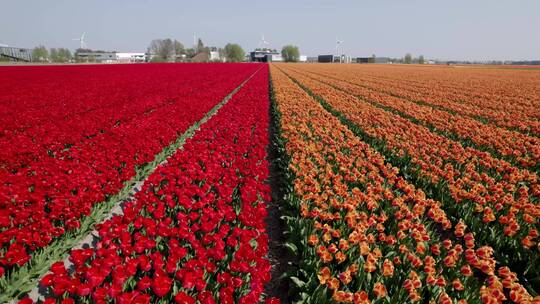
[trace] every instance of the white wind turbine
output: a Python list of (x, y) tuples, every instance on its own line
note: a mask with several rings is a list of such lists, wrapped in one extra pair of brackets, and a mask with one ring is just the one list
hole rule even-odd
[(336, 51), (336, 55), (338, 55), (339, 57), (338, 48), (344, 41), (338, 39), (337, 35), (336, 37), (336, 47), (335, 45), (336, 50), (335, 53)]
[(80, 47), (81, 49), (85, 49), (87, 46), (85, 42), (85, 33), (86, 35), (85, 31), (81, 36), (80, 38), (75, 38), (72, 40), (76, 41), (80, 41)]
[(262, 45), (263, 50), (265, 47), (266, 49), (269, 44), (269, 42), (265, 40), (264, 34), (262, 34), (262, 37), (260, 42), (259, 43), (258, 47), (261, 48)]

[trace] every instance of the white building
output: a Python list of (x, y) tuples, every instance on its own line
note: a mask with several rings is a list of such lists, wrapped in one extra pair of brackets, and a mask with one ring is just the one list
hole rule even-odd
[(221, 61), (221, 57), (218, 51), (210, 51), (209, 57), (209, 61)]
[(281, 54), (272, 54), (270, 58), (270, 61), (273, 62), (283, 62), (284, 60)]
[(109, 63), (129, 63), (146, 62), (146, 53), (132, 53), (112, 52), (108, 52), (98, 51), (96, 52), (82, 52), (76, 53), (76, 56), (83, 60), (90, 62)]
[(299, 60), (299, 62), (307, 62), (308, 60), (307, 55), (300, 55)]
[(116, 53), (116, 58), (117, 62), (134, 63), (141, 62), (145, 62), (146, 58), (146, 54), (144, 53)]

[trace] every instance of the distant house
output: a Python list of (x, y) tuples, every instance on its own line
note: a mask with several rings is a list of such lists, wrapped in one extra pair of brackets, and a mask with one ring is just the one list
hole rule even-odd
[(146, 54), (144, 53), (116, 53), (116, 58), (118, 62), (129, 63), (134, 63), (145, 62), (146, 60)]
[(356, 59), (356, 63), (370, 63), (370, 62), (372, 59), (372, 57), (357, 57)]
[(218, 51), (210, 51), (209, 57), (210, 61), (221, 61), (221, 57)]
[(281, 55), (277, 50), (265, 49), (255, 49), (254, 51), (250, 52), (250, 61), (255, 62), (274, 62), (283, 61), (283, 59)]
[(75, 53), (75, 57), (80, 61), (92, 62), (107, 63), (113, 63), (117, 62), (116, 52), (96, 51), (84, 51), (82, 52), (77, 52)]
[(340, 56), (335, 56), (334, 58), (334, 62), (341, 63), (349, 63), (353, 62), (353, 58), (350, 56), (348, 56), (344, 54)]
[(386, 57), (357, 57), (356, 59), (356, 63), (370, 63), (383, 64), (390, 63), (390, 58)]
[(192, 57), (191, 60), (193, 62), (206, 62), (210, 61), (210, 54), (205, 52), (201, 52)]
[(224, 61), (225, 59), (224, 57), (223, 59), (220, 53), (218, 48), (216, 47), (209, 47), (209, 61)]
[(318, 57), (317, 62), (322, 63), (330, 63), (334, 62), (334, 55), (318, 55)]
[(135, 52), (125, 53), (113, 51), (109, 52), (105, 51), (89, 51), (87, 52), (76, 52), (75, 56), (81, 61), (93, 62), (106, 63), (132, 63), (145, 62), (147, 59), (147, 54), (143, 53), (133, 53)]
[(332, 55), (319, 55), (318, 58), (317, 62), (322, 63), (350, 63), (352, 62), (352, 58), (349, 56), (343, 54), (343, 55), (338, 56)]

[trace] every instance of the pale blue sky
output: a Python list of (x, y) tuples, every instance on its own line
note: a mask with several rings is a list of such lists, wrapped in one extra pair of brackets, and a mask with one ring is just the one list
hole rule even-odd
[(222, 46), (228, 42), (237, 42), (247, 50), (257, 47), (262, 32), (274, 49), (288, 43), (298, 44), (303, 54), (314, 55), (334, 52), (336, 34), (343, 42), (342, 47), (345, 52), (354, 56), (369, 56), (374, 53), (379, 56), (401, 57), (407, 52), (417, 55), (422, 54), (429, 58), (485, 60), (490, 59), (540, 59), (540, 1), (536, 0), (455, 0), (451, 1), (423, 0), (382, 0), (330, 1), (312, 0), (286, 1), (282, 0), (268, 1), (204, 1), (84, 0), (0, 0), (0, 43), (30, 48), (41, 43), (49, 47), (68, 47), (74, 50), (79, 44), (71, 39), (77, 37), (83, 32), (87, 33), (87, 43), (90, 48), (123, 51), (145, 51), (152, 38), (176, 38), (191, 47), (194, 31), (208, 45)]

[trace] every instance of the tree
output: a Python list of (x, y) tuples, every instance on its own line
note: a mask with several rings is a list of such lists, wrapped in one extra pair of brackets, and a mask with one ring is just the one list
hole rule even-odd
[(32, 52), (32, 57), (34, 61), (40, 62), (44, 62), (48, 61), (49, 57), (49, 55), (48, 50), (42, 45), (38, 45), (40, 46), (35, 47)]
[(245, 53), (241, 46), (237, 44), (233, 44), (229, 43), (224, 47), (224, 52), (227, 62), (240, 62), (244, 61)]
[(283, 47), (281, 52), (283, 59), (287, 62), (296, 62), (299, 60), (300, 54), (298, 47), (293, 45), (287, 45)]
[(50, 60), (53, 62), (57, 62), (58, 58), (58, 52), (56, 48), (51, 48), (49, 52), (50, 54)]
[(72, 58), (72, 55), (68, 48), (51, 48), (49, 54), (50, 52), (50, 58), (52, 62), (59, 63), (63, 63), (70, 62)]
[(185, 49), (183, 44), (180, 42), (176, 40), (174, 40), (174, 46), (175, 54), (177, 55), (181, 55), (185, 53)]
[(407, 53), (404, 58), (403, 61), (406, 64), (411, 64), (412, 60), (412, 55), (409, 53)]
[(70, 50), (66, 48), (60, 48), (58, 52), (58, 55), (62, 63), (63, 62), (70, 62), (72, 58), (72, 55)]
[(185, 49), (185, 53), (188, 58), (190, 58), (196, 55), (196, 52), (194, 48), (187, 48), (189, 49)]
[(202, 53), (204, 53), (208, 55), (209, 57), (211, 49), (208, 47), (207, 48), (199, 37), (196, 50), (197, 52), (197, 54)]
[(184, 58), (182, 57), (185, 57), (185, 50), (184, 45), (180, 42), (176, 40), (175, 39), (173, 43), (174, 47), (174, 58), (176, 62), (184, 61), (183, 60)]
[(205, 47), (204, 48), (204, 44), (200, 38), (199, 38), (197, 43), (196, 52), (197, 53), (203, 52)]
[(424, 64), (425, 62), (424, 56), (422, 55), (421, 54), (418, 58), (418, 64)]
[(175, 53), (175, 49), (176, 45), (171, 39), (167, 38), (168, 39), (158, 39), (152, 40), (148, 48), (148, 52), (154, 55), (152, 61), (171, 61)]

